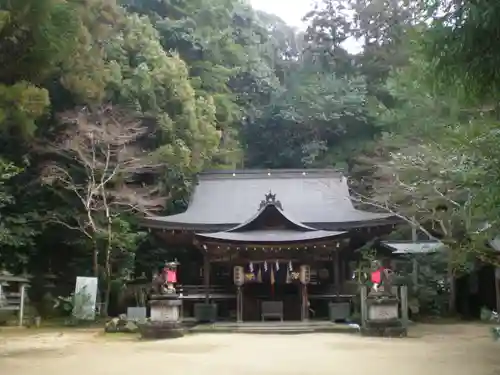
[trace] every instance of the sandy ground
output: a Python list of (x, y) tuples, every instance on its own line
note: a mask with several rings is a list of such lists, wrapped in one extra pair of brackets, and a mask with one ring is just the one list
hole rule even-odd
[(485, 325), (422, 325), (412, 329), (410, 339), (389, 339), (367, 338), (346, 334), (266, 335), (231, 334), (205, 334), (191, 335), (180, 339), (148, 342), (139, 341), (131, 338), (103, 336), (92, 332), (45, 333), (16, 335), (0, 333), (0, 374), (17, 375), (116, 375), (168, 374), (185, 375), (267, 375), (324, 375), (398, 374), (405, 375), (500, 375), (500, 343), (493, 342)]

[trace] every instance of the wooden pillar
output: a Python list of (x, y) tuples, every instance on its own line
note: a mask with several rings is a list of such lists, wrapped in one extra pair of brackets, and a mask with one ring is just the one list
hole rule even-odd
[(19, 291), (20, 293), (20, 298), (19, 315), (18, 314), (19, 321), (19, 326), (21, 327), (23, 326), (24, 318), (24, 314), (25, 294), (25, 290), (26, 286), (23, 282), (22, 284), (21, 282)]
[(210, 260), (208, 254), (204, 254), (204, 266), (203, 273), (204, 279), (205, 299), (205, 303), (209, 304), (210, 295), (209, 291), (210, 285)]
[(309, 302), (307, 290), (307, 284), (301, 284), (301, 321), (307, 321), (309, 317)]
[(343, 287), (346, 281), (349, 277), (348, 275), (347, 264), (344, 257), (340, 252), (339, 254), (340, 275), (339, 278), (340, 282), (339, 283), (339, 291), (341, 295), (344, 291)]
[(338, 295), (340, 294), (340, 288), (341, 278), (340, 271), (341, 269), (339, 261), (340, 261), (339, 251), (335, 249), (334, 256), (334, 268), (334, 286), (335, 294)]

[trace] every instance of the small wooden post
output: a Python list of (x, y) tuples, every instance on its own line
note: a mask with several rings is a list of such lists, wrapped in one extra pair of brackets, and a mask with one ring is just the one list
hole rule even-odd
[(401, 318), (404, 328), (408, 327), (409, 323), (409, 316), (408, 295), (408, 287), (405, 285), (401, 286), (400, 287), (401, 309)]
[(500, 313), (500, 267), (496, 267), (498, 268), (495, 268), (495, 272), (494, 277), (495, 285), (496, 305), (496, 309), (497, 313)]
[(26, 286), (23, 282), (22, 284), (21, 282), (19, 292), (20, 290), (20, 297), (19, 316), (18, 314), (19, 320), (19, 326), (21, 327), (23, 326), (24, 318), (24, 312), (25, 294), (25, 290)]
[(361, 326), (365, 328), (366, 326), (367, 321), (368, 317), (367, 304), (366, 298), (367, 300), (367, 286), (363, 285), (362, 284), (360, 291), (361, 305), (360, 310), (361, 308)]
[(300, 321), (303, 321), (304, 319), (304, 299), (303, 286), (301, 283), (298, 290), (299, 291), (300, 301)]
[(179, 296), (181, 303), (179, 310), (179, 319), (182, 323), (184, 315), (184, 291), (182, 287), (179, 291)]
[[(412, 263), (412, 274), (413, 290), (417, 290), (418, 280), (418, 263), (417, 259), (413, 256)], [(415, 243), (419, 240), (418, 239), (417, 227), (415, 223), (415, 217), (412, 217), (412, 223), (411, 227), (412, 231), (412, 242)]]
[(204, 279), (205, 299), (205, 303), (207, 304), (209, 303), (210, 295), (209, 291), (210, 283), (210, 261), (207, 253), (204, 256), (204, 266), (203, 273)]
[(413, 258), (412, 261), (412, 276), (413, 286), (413, 290), (416, 290), (418, 286), (418, 262), (416, 258)]

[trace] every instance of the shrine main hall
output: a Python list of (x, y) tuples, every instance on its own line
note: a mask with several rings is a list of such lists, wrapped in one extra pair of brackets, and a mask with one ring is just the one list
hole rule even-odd
[(148, 217), (143, 220), (143, 225), (156, 233), (169, 249), (182, 249), (184, 256), (178, 269), (178, 283), (183, 296), (183, 315), (200, 321), (224, 321), (299, 320), (332, 317), (332, 308), (338, 319), (346, 318), (357, 286), (351, 279), (360, 259), (359, 249), (374, 238), (391, 232), (400, 219), (391, 214), (362, 211), (355, 208), (351, 199), (347, 178), (338, 171), (326, 169), (309, 170), (262, 170), (214, 171), (201, 173), (197, 176), (187, 209), (183, 213), (162, 217)]

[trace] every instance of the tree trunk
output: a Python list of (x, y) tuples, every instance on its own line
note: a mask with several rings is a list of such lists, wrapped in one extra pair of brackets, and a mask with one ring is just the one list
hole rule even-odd
[(93, 271), (94, 277), (98, 278), (99, 276), (99, 253), (98, 244), (95, 242), (94, 241), (93, 248)]
[(109, 215), (109, 211), (107, 209), (108, 219), (107, 217), (108, 222), (107, 225), (108, 237), (107, 241), (105, 262), (106, 278), (106, 288), (104, 304), (103, 310), (101, 316), (107, 316), (108, 312), (110, 298), (111, 290), (111, 262), (112, 240), (112, 221)]

